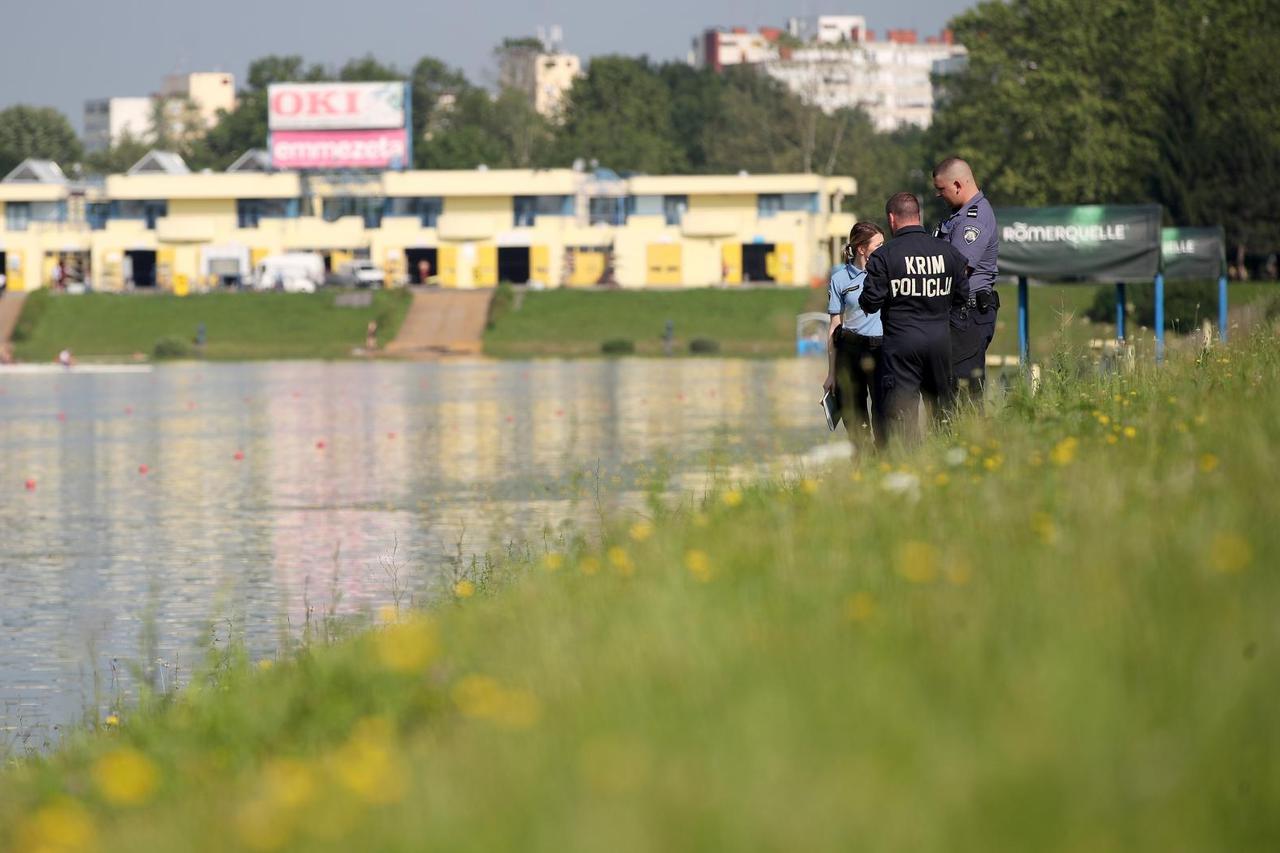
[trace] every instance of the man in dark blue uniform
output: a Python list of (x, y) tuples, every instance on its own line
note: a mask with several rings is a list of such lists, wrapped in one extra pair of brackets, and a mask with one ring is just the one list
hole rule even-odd
[(885, 208), (894, 238), (870, 256), (859, 304), (865, 313), (880, 312), (883, 331), (879, 377), (890, 434), (909, 441), (917, 437), (920, 395), (933, 404), (935, 415), (948, 411), (953, 402), (955, 384), (952, 361), (948, 314), (969, 299), (966, 258), (947, 242), (928, 235), (922, 225), (918, 198), (902, 191), (891, 197)]
[(948, 158), (939, 163), (932, 173), (937, 196), (945, 201), (954, 212), (939, 224), (935, 236), (948, 241), (965, 257), (969, 275), (969, 298), (951, 315), (951, 331), (953, 363), (960, 395), (982, 408), (986, 375), (986, 353), (995, 331), (999, 300), (993, 286), (997, 271), (998, 245), (997, 223), (991, 206), (976, 184), (970, 166), (960, 158)]

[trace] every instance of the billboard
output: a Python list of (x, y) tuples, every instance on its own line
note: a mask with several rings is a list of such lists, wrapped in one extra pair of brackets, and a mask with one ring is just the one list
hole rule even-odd
[(269, 85), (268, 94), (268, 125), (270, 130), (340, 130), (404, 128), (406, 124), (406, 83), (398, 81), (369, 83), (286, 83)]
[(269, 150), (273, 167), (278, 169), (321, 170), (359, 169), (364, 170), (404, 169), (411, 165), (409, 84), (397, 81), (368, 83), (292, 83), (272, 84), (268, 91)]
[(1223, 272), (1225, 265), (1225, 249), (1222, 228), (1164, 228), (1162, 234), (1162, 255), (1166, 279), (1217, 279)]
[(283, 131), (272, 132), (270, 145), (272, 165), (278, 169), (397, 169), (406, 167), (409, 157), (407, 135), (405, 129), (379, 130)]
[(999, 268), (1000, 274), (1044, 278), (1065, 276), (1111, 281), (1134, 281), (1153, 277), (1161, 268), (1161, 208), (1157, 205), (1086, 205), (1033, 208), (1002, 208), (996, 211), (1001, 226)]

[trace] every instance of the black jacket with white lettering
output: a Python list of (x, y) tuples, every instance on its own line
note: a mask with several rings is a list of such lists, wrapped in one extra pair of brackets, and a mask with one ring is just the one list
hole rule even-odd
[(928, 235), (921, 226), (907, 226), (899, 229), (894, 238), (875, 251), (868, 260), (863, 290), (859, 297), (859, 306), (869, 314), (880, 310), (886, 345), (894, 339), (947, 336), (950, 307), (966, 305), (969, 291), (966, 258), (946, 241)]

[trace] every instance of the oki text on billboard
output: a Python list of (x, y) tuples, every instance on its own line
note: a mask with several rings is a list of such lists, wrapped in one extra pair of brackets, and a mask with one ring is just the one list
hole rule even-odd
[(269, 129), (273, 131), (286, 130), (335, 130), (403, 128), (406, 124), (406, 85), (402, 82), (376, 82), (372, 83), (284, 83), (269, 85)]
[(275, 131), (271, 133), (271, 160), (276, 169), (404, 169), (408, 161), (408, 145), (407, 130), (401, 129), (326, 131)]

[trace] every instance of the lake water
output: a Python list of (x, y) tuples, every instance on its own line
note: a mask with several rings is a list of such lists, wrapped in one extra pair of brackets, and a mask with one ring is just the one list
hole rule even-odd
[(55, 741), (59, 726), (105, 710), (132, 689), (131, 672), (146, 670), (159, 687), (182, 682), (209, 637), (241, 636), (255, 655), (271, 655), (315, 613), (365, 613), (400, 596), (420, 601), (449, 588), (459, 555), (498, 554), (510, 540), (553, 538), (569, 523), (587, 529), (602, 503), (630, 512), (658, 471), (668, 472), (671, 492), (698, 493), (709, 475), (763, 464), (776, 472), (794, 464), (794, 454), (831, 440), (815, 404), (825, 364), (818, 360), (627, 359), (590, 361), (394, 363), (264, 363), (161, 366), (150, 374), (0, 376), (0, 753)]

